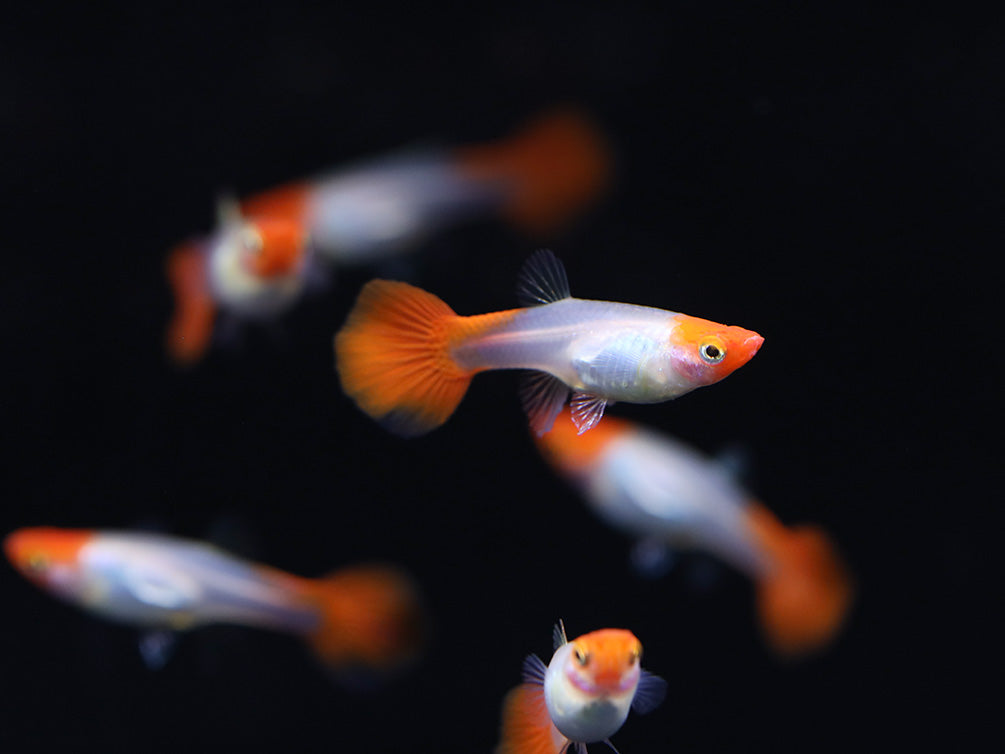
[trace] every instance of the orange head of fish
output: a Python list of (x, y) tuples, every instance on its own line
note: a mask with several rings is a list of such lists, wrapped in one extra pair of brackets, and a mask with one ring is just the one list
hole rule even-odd
[(62, 592), (70, 588), (78, 573), (80, 552), (93, 536), (90, 531), (63, 529), (48, 527), (36, 527), (16, 530), (4, 539), (4, 550), (8, 559), (26, 578), (40, 586)]
[(241, 231), (240, 240), (244, 264), (249, 271), (259, 277), (270, 278), (285, 276), (296, 271), (305, 255), (308, 243), (307, 235), (300, 223), (278, 218), (259, 218), (247, 223)]
[(757, 352), (764, 340), (759, 334), (741, 327), (722, 325), (708, 320), (681, 314), (671, 334), (670, 341), (676, 367), (690, 378), (697, 385), (710, 385), (724, 378), (748, 362)]
[(588, 694), (608, 696), (634, 692), (640, 677), (640, 660), (642, 652), (642, 645), (632, 632), (624, 629), (602, 629), (582, 636), (571, 642), (571, 651), (566, 671), (570, 681), (578, 688)]

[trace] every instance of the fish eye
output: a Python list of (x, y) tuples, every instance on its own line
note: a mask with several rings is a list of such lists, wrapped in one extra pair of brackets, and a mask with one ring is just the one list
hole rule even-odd
[(633, 666), (640, 660), (642, 652), (641, 646), (637, 645), (630, 650), (629, 657), (629, 666)]
[(42, 573), (47, 570), (49, 564), (49, 560), (44, 554), (38, 553), (34, 553), (27, 558), (26, 565), (28, 570), (34, 573)]
[(578, 647), (574, 647), (573, 651), (575, 659), (578, 665), (582, 667), (585, 667), (589, 661), (589, 653), (583, 650)]
[(699, 352), (703, 360), (710, 364), (718, 364), (725, 358), (726, 352), (726, 348), (717, 340), (709, 340), (702, 343), (699, 348)]

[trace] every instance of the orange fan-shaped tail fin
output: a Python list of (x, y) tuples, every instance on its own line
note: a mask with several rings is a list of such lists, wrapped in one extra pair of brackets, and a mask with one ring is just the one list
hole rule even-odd
[(770, 645), (780, 654), (794, 656), (816, 650), (831, 641), (838, 632), (853, 601), (854, 589), (850, 575), (831, 541), (819, 527), (809, 526), (786, 528), (763, 506), (754, 503), (750, 508), (750, 523), (756, 535), (771, 556), (774, 565), (759, 582), (757, 598), (758, 611), (763, 630)]
[(411, 436), (429, 431), (445, 422), (463, 398), (473, 374), (457, 366), (448, 354), (451, 334), (461, 319), (438, 297), (405, 283), (375, 280), (364, 286), (345, 324), (335, 337), (336, 365), (344, 391), (362, 410), (397, 434)]
[(199, 360), (208, 348), (212, 335), (216, 309), (207, 281), (206, 258), (199, 242), (188, 242), (173, 249), (167, 260), (167, 275), (175, 300), (175, 309), (167, 329), (165, 346), (169, 357), (179, 366), (190, 366)]
[(536, 684), (524, 683), (511, 690), (505, 698), (503, 704), (500, 742), (494, 754), (560, 754), (568, 741), (552, 724), (545, 702), (543, 686)]
[(400, 571), (389, 566), (374, 565), (345, 568), (315, 582), (313, 588), (320, 608), (321, 622), (318, 628), (309, 638), (312, 648), (325, 664), (336, 670), (350, 670), (356, 668), (380, 672), (390, 671), (417, 657), (424, 643), (427, 629), (425, 615), (416, 589), (411, 580)]
[(607, 145), (595, 126), (583, 115), (570, 108), (550, 112), (534, 120), (513, 136), (492, 144), (459, 148), (457, 153), (462, 169), (474, 177), (501, 181), (514, 185), (503, 211), (515, 223), (534, 233), (546, 232), (565, 222), (596, 198), (608, 182), (611, 171), (611, 161)]

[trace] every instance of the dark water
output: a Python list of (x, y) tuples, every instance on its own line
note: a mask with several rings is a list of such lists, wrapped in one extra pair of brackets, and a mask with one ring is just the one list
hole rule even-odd
[[(149, 3), (42, 5), (6, 11), (0, 72), (0, 162), (6, 237), (2, 289), (4, 531), (35, 524), (105, 528), (151, 526), (180, 535), (226, 541), (248, 556), (307, 576), (368, 558), (405, 564), (423, 585), (435, 620), (434, 641), (422, 665), (377, 693), (357, 695), (331, 684), (294, 639), (222, 626), (185, 636), (165, 670), (143, 668), (132, 630), (99, 621), (46, 597), (3, 567), (2, 750), (12, 751), (485, 751), (495, 746), (501, 696), (517, 681), (523, 654), (549, 651), (551, 623), (562, 616), (573, 634), (608, 625), (634, 629), (646, 646), (645, 665), (669, 680), (669, 700), (650, 717), (631, 719), (614, 739), (622, 752), (836, 751), (967, 738), (991, 707), (979, 692), (993, 595), (983, 538), (1001, 486), (993, 408), (1000, 405), (996, 321), (979, 308), (1003, 243), (1002, 19), (851, 2), (811, 11), (788, 3), (671, 2), (654, 12), (605, 4), (507, 2), (445, 8), (377, 3), (354, 9), (277, 4), (241, 10)], [(432, 238), (411, 260), (408, 274), (464, 314), (510, 307), (516, 270), (545, 241), (565, 260), (575, 295), (660, 306), (750, 327), (767, 338), (756, 359), (723, 383), (661, 406), (618, 406), (618, 411), (711, 451), (738, 443), (751, 455), (751, 488), (787, 522), (815, 521), (832, 532), (857, 574), (861, 594), (846, 631), (829, 651), (802, 663), (778, 663), (756, 636), (749, 583), (723, 567), (710, 581), (693, 562), (655, 583), (636, 579), (627, 564), (628, 541), (597, 522), (535, 455), (509, 373), (480, 376), (452, 421), (426, 438), (405, 442), (385, 434), (341, 395), (332, 367), (331, 339), (361, 285), (381, 268), (341, 270), (335, 287), (287, 316), (276, 333), (252, 332), (187, 375), (168, 368), (159, 349), (170, 302), (161, 272), (166, 248), (212, 223), (212, 199), (221, 188), (244, 193), (405, 145), (492, 139), (556, 101), (574, 101), (593, 111), (619, 150), (620, 180), (604, 202), (561, 238), (532, 239), (487, 221)]]

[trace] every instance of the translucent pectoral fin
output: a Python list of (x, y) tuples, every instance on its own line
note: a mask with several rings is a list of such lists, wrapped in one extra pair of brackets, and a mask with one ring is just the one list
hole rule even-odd
[(577, 429), (577, 434), (582, 434), (595, 426), (601, 419), (608, 401), (604, 398), (586, 393), (575, 392), (570, 404), (572, 420)]
[(539, 685), (543, 685), (544, 683), (547, 667), (541, 659), (536, 654), (531, 654), (526, 657), (523, 664), (523, 682)]
[(637, 541), (631, 550), (630, 559), (633, 569), (641, 576), (648, 579), (657, 579), (663, 577), (673, 568), (676, 559), (673, 551), (664, 541), (654, 538), (647, 538)]
[(164, 630), (156, 630), (142, 634), (139, 639), (138, 646), (142, 659), (147, 668), (153, 671), (160, 670), (165, 666), (172, 655), (177, 642), (177, 634), (173, 632)]
[(642, 669), (637, 689), (632, 701), (632, 709), (641, 714), (645, 714), (653, 710), (662, 703), (666, 695), (667, 689), (667, 682), (660, 677)]
[(542, 436), (551, 430), (555, 419), (562, 409), (568, 397), (569, 389), (563, 382), (546, 372), (534, 371), (527, 371), (521, 380), (519, 392), (523, 408), (528, 417), (532, 429), (537, 436)]

